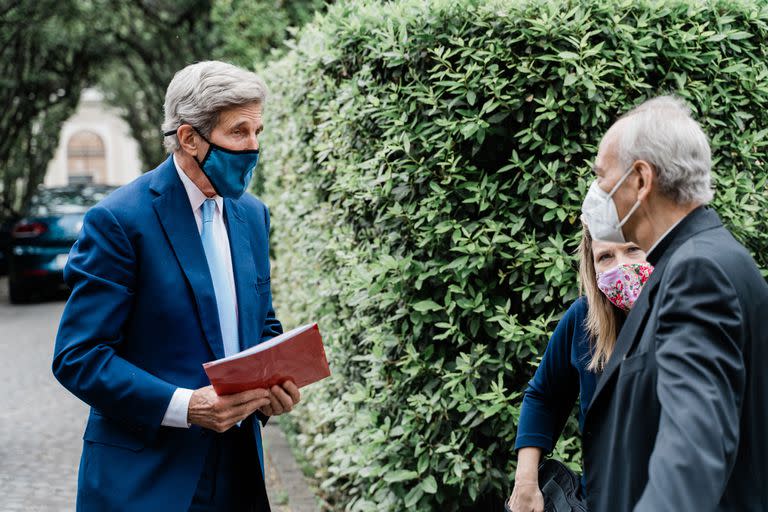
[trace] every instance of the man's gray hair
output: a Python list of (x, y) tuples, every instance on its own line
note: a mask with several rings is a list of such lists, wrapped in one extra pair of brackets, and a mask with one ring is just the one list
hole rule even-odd
[(660, 96), (646, 101), (624, 115), (618, 139), (618, 156), (623, 168), (628, 169), (636, 160), (644, 160), (654, 167), (661, 193), (679, 204), (688, 204), (692, 203), (707, 204), (713, 197), (711, 178), (711, 149), (707, 138), (700, 126), (692, 117), (690, 108), (683, 100), (675, 96)]
[[(163, 133), (174, 131), (182, 124), (189, 124), (201, 131), (203, 136), (208, 137), (217, 124), (221, 111), (234, 107), (255, 103), (263, 105), (268, 93), (265, 83), (254, 73), (227, 63), (216, 61), (203, 61), (188, 66), (177, 72), (171, 81), (166, 92), (164, 108), (165, 117), (162, 126)], [(178, 137), (174, 134), (164, 138), (164, 146), (168, 152), (172, 153), (180, 148)]]

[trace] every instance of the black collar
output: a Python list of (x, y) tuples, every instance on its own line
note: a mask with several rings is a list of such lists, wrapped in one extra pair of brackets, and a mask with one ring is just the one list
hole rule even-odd
[(647, 261), (652, 265), (656, 266), (663, 255), (669, 251), (670, 247), (679, 245), (696, 233), (708, 229), (721, 226), (722, 224), (717, 214), (712, 209), (707, 206), (699, 206), (687, 215), (668, 233), (664, 236), (647, 256)]

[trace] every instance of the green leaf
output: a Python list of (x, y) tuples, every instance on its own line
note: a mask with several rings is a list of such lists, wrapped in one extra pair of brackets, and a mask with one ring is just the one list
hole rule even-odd
[(419, 487), (415, 487), (407, 494), (404, 501), (405, 507), (410, 509), (416, 505), (423, 495), (423, 490)]
[(752, 37), (752, 34), (748, 32), (742, 31), (737, 31), (728, 34), (727, 37), (732, 40), (738, 40), (747, 39)]
[(543, 206), (547, 208), (554, 209), (558, 207), (558, 203), (546, 198), (542, 198), (535, 200), (534, 203)]
[(414, 471), (402, 470), (395, 470), (384, 475), (384, 480), (389, 483), (393, 483), (406, 481), (415, 479), (418, 477), (418, 473)]
[(424, 300), (419, 302), (418, 302), (413, 305), (413, 309), (419, 312), (438, 311), (443, 307), (431, 300)]
[(436, 480), (431, 474), (421, 481), (420, 486), (425, 493), (430, 494), (435, 494), (438, 488)]
[(419, 457), (417, 466), (417, 470), (419, 474), (420, 474), (424, 473), (429, 466), (429, 455), (425, 453)]
[(466, 140), (470, 138), (478, 131), (479, 127), (476, 123), (468, 123), (461, 127), (460, 131)]

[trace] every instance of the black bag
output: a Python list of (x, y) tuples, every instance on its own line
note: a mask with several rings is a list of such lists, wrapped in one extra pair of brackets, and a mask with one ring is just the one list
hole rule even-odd
[[(587, 512), (586, 504), (580, 496), (580, 484), (578, 476), (563, 463), (554, 459), (545, 459), (539, 466), (539, 485), (544, 497), (544, 512)], [(505, 512), (511, 512), (506, 501), (504, 506)]]

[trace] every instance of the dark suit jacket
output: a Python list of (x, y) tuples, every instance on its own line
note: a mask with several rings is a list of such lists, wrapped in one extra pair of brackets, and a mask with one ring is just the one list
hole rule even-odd
[(715, 212), (703, 206), (693, 211), (670, 233), (648, 257), (656, 268), (622, 327), (613, 355), (599, 381), (585, 420), (584, 455), (590, 512), (643, 511), (653, 512), (768, 511), (768, 286), (751, 257), (723, 226)]
[[(209, 384), (201, 364), (224, 355), (214, 291), (202, 243), (186, 191), (170, 156), (162, 165), (113, 193), (87, 213), (79, 239), (72, 249), (64, 275), (73, 292), (62, 315), (54, 352), (53, 370), (57, 379), (69, 390), (91, 406), (79, 473), (78, 510), (125, 512), (186, 512), (192, 499), (213, 434), (196, 426), (186, 429), (160, 426), (176, 387), (195, 389)], [(244, 349), (283, 332), (272, 308), (268, 248), (269, 218), (266, 206), (247, 193), (238, 200), (225, 199), (224, 211), (235, 275), (240, 339)], [(262, 455), (259, 421), (253, 421), (253, 428), (260, 459)]]

